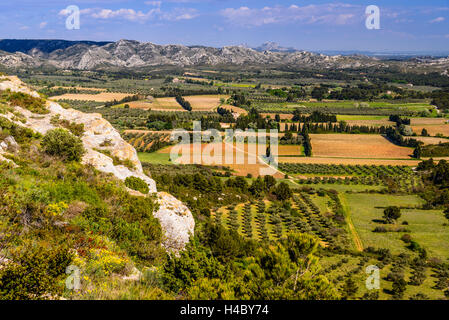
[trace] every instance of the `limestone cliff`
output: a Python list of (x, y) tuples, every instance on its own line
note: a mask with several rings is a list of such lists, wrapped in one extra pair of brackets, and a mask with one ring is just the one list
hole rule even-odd
[[(65, 109), (55, 102), (47, 101), (48, 114), (34, 114), (30, 111), (17, 106), (13, 106), (15, 111), (24, 116), (27, 121), (18, 121), (12, 112), (2, 115), (17, 124), (26, 127), (43, 134), (52, 129), (56, 128), (51, 119), (57, 115), (60, 119), (84, 125), (84, 133), (81, 138), (83, 142), (86, 152), (81, 161), (85, 164), (90, 164), (100, 171), (112, 174), (120, 180), (124, 180), (128, 177), (133, 176), (140, 178), (148, 184), (150, 193), (157, 193), (156, 182), (144, 174), (141, 163), (138, 158), (136, 150), (129, 144), (121, 138), (120, 133), (107, 121), (99, 114), (88, 114), (72, 109)], [(158, 193), (159, 210), (154, 213), (160, 222), (165, 234), (164, 246), (169, 250), (182, 250), (194, 231), (194, 219), (189, 209), (171, 195), (164, 193)], [(0, 78), (0, 91), (8, 89), (15, 92), (22, 92), (38, 98), (38, 93), (29, 89), (16, 77), (9, 76)], [(7, 160), (1, 155), (7, 148), (15, 145), (15, 141), (10, 140), (0, 141), (0, 160)], [(132, 166), (116, 165), (113, 158), (132, 163)]]

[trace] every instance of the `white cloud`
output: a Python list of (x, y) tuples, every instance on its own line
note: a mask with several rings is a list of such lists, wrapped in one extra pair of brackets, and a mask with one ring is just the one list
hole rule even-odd
[(188, 8), (176, 8), (170, 12), (163, 13), (161, 17), (162, 20), (174, 21), (183, 20), (190, 20), (195, 18), (199, 15), (196, 9)]
[(48, 23), (49, 22), (42, 22), (39, 24), (39, 28), (42, 29), (46, 27)]
[(438, 17), (434, 19), (428, 22), (432, 23), (437, 23), (445, 21), (445, 18), (443, 17)]
[(145, 21), (154, 17), (159, 13), (160, 13), (160, 9), (156, 8), (152, 9), (145, 13), (141, 11), (136, 11), (133, 9), (117, 9), (119, 10), (102, 9), (91, 14), (91, 17), (99, 19), (109, 19), (120, 18), (125, 19), (131, 21)]
[[(73, 13), (73, 12), (70, 11), (66, 9), (62, 9), (58, 14), (60, 16), (64, 16), (64, 17), (69, 15)], [(93, 9), (91, 9), (87, 8), (89, 9), (84, 9), (80, 10), (80, 14), (91, 14), (93, 11)]]
[[(145, 22), (151, 20), (167, 20), (171, 21), (188, 20), (195, 18), (199, 15), (196, 9), (190, 8), (175, 8), (169, 11), (162, 11), (160, 7), (160, 1), (147, 1), (146, 4), (156, 6), (146, 12), (127, 8), (125, 8), (114, 10), (103, 8), (94, 8), (84, 9), (80, 11), (80, 14), (95, 19), (107, 20), (118, 19), (122, 19), (135, 22)], [(61, 16), (67, 16), (71, 13), (65, 9), (64, 9), (57, 14)]]
[(243, 6), (239, 8), (228, 8), (221, 11), (221, 13), (229, 23), (246, 26), (259, 26), (269, 24), (295, 23), (306, 24), (317, 24), (344, 25), (353, 23), (365, 19), (364, 7), (348, 4), (338, 3), (336, 4), (308, 5), (304, 6), (292, 5), (288, 7), (281, 6), (265, 7), (260, 9)]
[(58, 14), (60, 16), (66, 16), (70, 14), (70, 11), (66, 9), (62, 9)]

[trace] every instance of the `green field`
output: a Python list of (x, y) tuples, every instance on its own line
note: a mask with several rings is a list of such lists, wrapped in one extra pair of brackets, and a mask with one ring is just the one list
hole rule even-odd
[(359, 107), (361, 103), (367, 104), (367, 107), (374, 108), (399, 109), (405, 109), (415, 111), (421, 111), (426, 109), (432, 107), (429, 103), (392, 103), (381, 101), (370, 102), (360, 101), (353, 101), (350, 100), (346, 101), (332, 101), (310, 102), (304, 102), (298, 103), (305, 106), (316, 107), (327, 107), (350, 108)]
[[(341, 196), (346, 200), (353, 223), (362, 241), (364, 248), (370, 246), (378, 248), (388, 248), (394, 253), (399, 253), (404, 252), (410, 254), (414, 253), (407, 248), (405, 243), (400, 239), (404, 232), (373, 233), (374, 227), (387, 226), (379, 222), (382, 218), (384, 208), (388, 206), (396, 206), (411, 207), (423, 205), (423, 201), (417, 195), (398, 196), (392, 195), (370, 194), (342, 194)], [(410, 224), (401, 226), (411, 231), (410, 236), (428, 251), (429, 255), (443, 259), (449, 258), (449, 227), (443, 225), (446, 221), (441, 210), (401, 209), (402, 215), (398, 222), (400, 225), (404, 220)]]
[[(377, 265), (379, 262), (375, 259), (370, 259), (365, 262), (359, 257), (350, 255), (338, 254), (330, 256), (320, 257), (320, 261), (323, 267), (326, 270), (332, 270), (332, 272), (326, 272), (327, 277), (334, 283), (339, 283), (343, 281), (341, 278), (352, 277), (358, 287), (357, 296), (361, 297), (363, 294), (371, 292), (366, 287), (365, 283), (368, 277), (365, 271), (367, 266), (372, 265)], [(436, 280), (435, 275), (431, 270), (425, 270), (426, 278), (423, 283), (419, 286), (408, 285), (404, 294), (405, 300), (416, 294), (421, 293), (426, 295), (431, 299), (443, 299), (444, 296), (441, 290), (437, 290), (433, 288)], [(390, 264), (383, 267), (380, 271), (380, 282), (379, 299), (383, 300), (387, 300), (391, 299), (391, 295), (385, 292), (392, 289), (392, 284), (393, 283), (384, 279), (393, 267)], [(404, 273), (405, 278), (409, 278), (411, 274), (411, 268), (405, 268)], [(333, 268), (331, 269), (332, 265), (339, 265), (338, 268)]]
[(310, 187), (316, 189), (337, 190), (335, 191), (342, 192), (351, 191), (355, 192), (359, 192), (367, 190), (381, 190), (385, 188), (384, 186), (370, 185), (348, 184), (349, 185), (343, 184), (326, 184), (320, 183), (316, 184), (312, 183), (314, 184), (300, 184), (301, 187)]
[(144, 152), (138, 152), (138, 157), (140, 161), (155, 164), (173, 164), (170, 160), (170, 153), (164, 153), (154, 152), (150, 153)]

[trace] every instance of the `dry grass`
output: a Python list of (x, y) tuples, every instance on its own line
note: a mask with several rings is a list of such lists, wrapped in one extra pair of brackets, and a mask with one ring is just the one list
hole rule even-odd
[(153, 105), (151, 102), (147, 101), (133, 101), (131, 102), (127, 102), (126, 105), (127, 103), (130, 107), (131, 108), (137, 109), (150, 110)]
[(278, 155), (282, 156), (285, 155), (295, 155), (299, 156), (302, 154), (301, 151), (301, 147), (298, 145), (279, 145), (278, 148)]
[(228, 105), (225, 105), (221, 106), (221, 107), (231, 111), (232, 112), (240, 114), (238, 115), (242, 114), (247, 115), (248, 113), (245, 109), (234, 106)]
[[(182, 164), (189, 164), (194, 163), (195, 156), (207, 153), (205, 148), (209, 148), (209, 154), (213, 157), (215, 154), (214, 147), (216, 151), (221, 149), (221, 161), (219, 156), (217, 156), (217, 161), (211, 163), (203, 158), (201, 159), (200, 163), (204, 165), (221, 165), (229, 167), (233, 170), (235, 175), (244, 176), (250, 174), (256, 177), (260, 175), (260, 169), (269, 167), (265, 164), (260, 162), (257, 157), (256, 154), (260, 155), (265, 154), (265, 149), (258, 151), (255, 144), (240, 146), (221, 143), (211, 143), (209, 144), (201, 144), (201, 149), (196, 150), (192, 144), (183, 146), (179, 145), (166, 148), (159, 150), (158, 153), (166, 154), (172, 152), (173, 148), (177, 148), (180, 156), (176, 162)], [(226, 164), (225, 153), (226, 147), (233, 149), (233, 159), (231, 164)], [(190, 157), (186, 156), (181, 157), (181, 153), (188, 154), (186, 153), (190, 148)], [(277, 178), (284, 178), (280, 172), (274, 175)], [(237, 159), (237, 150), (241, 156), (239, 162)], [(186, 148), (182, 152), (180, 148)]]
[(120, 100), (128, 96), (130, 96), (130, 94), (124, 93), (102, 92), (103, 93), (95, 94), (66, 94), (58, 96), (51, 97), (51, 100), (56, 100), (54, 101), (63, 100), (71, 100), (90, 101), (103, 102), (107, 102), (115, 100)]
[(78, 86), (76, 87), (58, 86), (56, 86), (51, 89), (63, 88), (61, 89), (69, 89), (67, 90), (74, 89), (80, 90), (93, 91), (99, 91), (103, 92), (108, 90), (104, 88), (82, 87)]
[(442, 118), (411, 118), (411, 124), (412, 126), (419, 125), (440, 125), (444, 124), (448, 122), (448, 119)]
[(221, 105), (220, 99), (225, 99), (226, 101), (229, 97), (230, 96), (222, 95), (200, 95), (196, 96), (185, 96), (184, 99), (191, 103), (192, 109), (192, 111), (209, 111), (213, 110), (219, 106)]
[(443, 124), (441, 125), (413, 125), (412, 128), (415, 133), (420, 134), (421, 134), (423, 128), (425, 128), (430, 135), (434, 136), (438, 134), (442, 134), (445, 136), (449, 136), (449, 124)]
[(432, 137), (413, 137), (413, 139), (415, 139), (419, 141), (421, 141), (426, 145), (434, 144), (445, 143), (449, 142), (449, 139)]
[(373, 159), (380, 158), (402, 158), (407, 159), (412, 152), (411, 148), (400, 147), (393, 144), (380, 135), (346, 134), (310, 134), (313, 152), (313, 156), (324, 157), (361, 158), (369, 158)]
[(389, 121), (387, 120), (389, 119), (386, 119), (382, 120), (345, 120), (345, 122), (349, 125), (354, 126), (352, 125), (365, 126), (373, 127), (388, 126), (392, 126), (396, 123)]
[(167, 97), (165, 98), (156, 98), (152, 103), (148, 103), (151, 105), (151, 109), (157, 111), (187, 111), (181, 107), (174, 97)]
[(354, 165), (390, 165), (394, 166), (399, 165), (413, 166), (417, 166), (420, 161), (416, 160), (395, 160), (373, 159), (361, 159), (339, 158), (333, 158), (319, 157), (321, 158), (313, 157), (283, 157), (278, 159), (280, 163), (297, 163), (320, 164), (331, 164)]
[(420, 135), (423, 128), (425, 128), (429, 134), (434, 136), (438, 134), (442, 134), (449, 137), (449, 128), (448, 119), (442, 118), (411, 118), (411, 125), (414, 132)]
[(206, 82), (208, 83), (212, 81), (211, 80), (203, 78), (193, 77), (192, 77), (187, 76), (183, 78), (195, 81)]
[[(293, 114), (279, 114), (281, 120), (291, 120), (293, 118)], [(260, 115), (264, 118), (268, 116), (272, 119), (275, 119), (276, 113), (263, 113)]]

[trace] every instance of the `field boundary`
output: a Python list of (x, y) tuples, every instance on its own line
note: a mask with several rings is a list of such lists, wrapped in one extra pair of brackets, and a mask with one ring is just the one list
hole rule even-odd
[(363, 244), (352, 221), (351, 214), (350, 210), (344, 197), (339, 195), (340, 196), (338, 196), (341, 202), (343, 209), (350, 234), (355, 246), (358, 251), (363, 251)]

